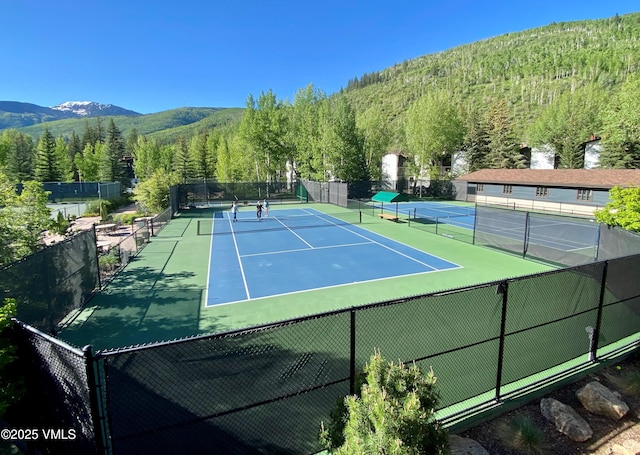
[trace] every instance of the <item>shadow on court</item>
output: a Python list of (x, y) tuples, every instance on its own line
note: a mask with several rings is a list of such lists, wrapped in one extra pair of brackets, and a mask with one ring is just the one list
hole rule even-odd
[(81, 346), (89, 342), (96, 350), (135, 345), (190, 336), (198, 333), (198, 325), (204, 290), (179, 286), (194, 275), (190, 272), (167, 274), (150, 267), (133, 267), (127, 269), (119, 276), (115, 286), (110, 286), (94, 296), (86, 309), (60, 335), (65, 341)]

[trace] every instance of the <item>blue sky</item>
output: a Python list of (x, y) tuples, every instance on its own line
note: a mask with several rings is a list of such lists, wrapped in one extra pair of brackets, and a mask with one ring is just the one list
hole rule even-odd
[(211, 107), (243, 107), (250, 93), (256, 97), (270, 89), (281, 99), (292, 100), (297, 91), (311, 84), (329, 95), (345, 87), (349, 79), (380, 70), (406, 60), (495, 36), (564, 21), (607, 18), (640, 10), (636, 1), (557, 0), (528, 2), (483, 0), (412, 1), (284, 0), (263, 1), (237, 0), (166, 0), (3, 0), (0, 4), (0, 100), (26, 102), (50, 107), (65, 101), (92, 101), (116, 105), (142, 113), (151, 113), (186, 106)]

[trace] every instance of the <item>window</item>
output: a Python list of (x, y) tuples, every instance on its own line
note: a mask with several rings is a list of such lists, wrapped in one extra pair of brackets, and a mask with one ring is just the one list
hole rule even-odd
[(536, 197), (543, 198), (549, 197), (548, 196), (548, 188), (546, 187), (536, 187)]
[(588, 189), (578, 189), (577, 192), (577, 200), (590, 201), (591, 201), (593, 197), (592, 190)]
[(478, 183), (476, 185), (476, 191), (479, 192), (484, 192), (484, 184)]
[(513, 186), (511, 185), (503, 185), (503, 191), (502, 189), (503, 194), (512, 194), (513, 190)]

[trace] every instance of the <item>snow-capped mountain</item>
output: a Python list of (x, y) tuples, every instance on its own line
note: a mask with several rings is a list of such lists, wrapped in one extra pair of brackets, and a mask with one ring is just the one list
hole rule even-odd
[(102, 104), (90, 101), (69, 101), (51, 107), (51, 109), (84, 117), (107, 116), (115, 116), (117, 115), (132, 116), (142, 115), (139, 113), (129, 110), (110, 104)]

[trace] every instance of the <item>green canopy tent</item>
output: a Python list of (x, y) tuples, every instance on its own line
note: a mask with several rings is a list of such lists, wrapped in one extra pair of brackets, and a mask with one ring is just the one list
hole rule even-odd
[[(405, 194), (394, 192), (382, 191), (375, 194), (371, 199), (374, 202), (381, 202), (381, 211), (379, 215), (382, 218), (393, 219), (391, 220), (398, 221), (398, 202), (402, 202), (409, 201), (409, 197)], [(389, 203), (396, 202), (396, 212), (395, 217), (384, 213), (384, 202)]]

